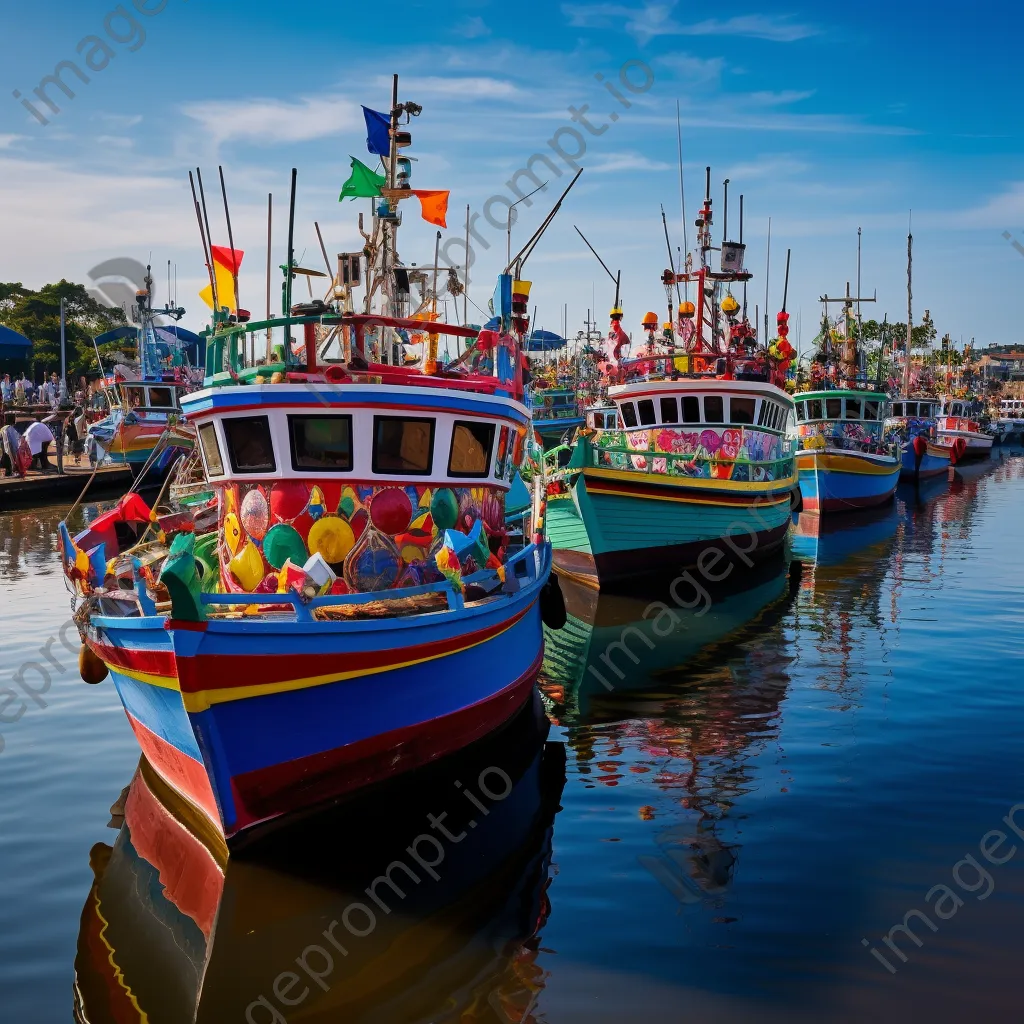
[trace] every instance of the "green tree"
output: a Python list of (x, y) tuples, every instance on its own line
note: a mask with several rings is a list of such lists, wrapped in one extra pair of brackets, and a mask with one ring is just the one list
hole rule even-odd
[(98, 371), (91, 340), (96, 336), (126, 322), (123, 309), (105, 307), (88, 294), (84, 286), (63, 280), (55, 284), (49, 284), (35, 292), (24, 288), (21, 284), (0, 284), (0, 322), (29, 338), (33, 343), (33, 373), (37, 378), (44, 373), (60, 372), (61, 359), (60, 342), (60, 301), (65, 300), (65, 321), (67, 373), (72, 377)]

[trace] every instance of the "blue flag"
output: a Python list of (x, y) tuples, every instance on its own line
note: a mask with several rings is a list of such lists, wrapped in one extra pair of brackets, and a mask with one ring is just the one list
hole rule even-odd
[(368, 152), (375, 155), (386, 157), (390, 156), (390, 118), (386, 115), (363, 106), (362, 105), (367, 131), (367, 144)]

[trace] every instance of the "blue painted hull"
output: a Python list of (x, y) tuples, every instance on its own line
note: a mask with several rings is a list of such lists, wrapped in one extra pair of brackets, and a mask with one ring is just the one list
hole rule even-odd
[(161, 777), (228, 837), (301, 808), (315, 806), (459, 750), (499, 727), (527, 701), (541, 662), (543, 639), (538, 598), (550, 570), (550, 549), (546, 549), (540, 572), (517, 593), (492, 598), (458, 609), (382, 619), (315, 621), (221, 619), (185, 624), (161, 618), (94, 618), (89, 639), (94, 652), (107, 664), (142, 750)]

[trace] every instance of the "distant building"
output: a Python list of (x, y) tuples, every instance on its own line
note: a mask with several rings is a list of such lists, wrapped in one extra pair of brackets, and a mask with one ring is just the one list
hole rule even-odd
[(1005, 381), (1024, 381), (1024, 350), (1014, 349), (1008, 346), (994, 346), (979, 353), (978, 361), (979, 371), (984, 377), (999, 379)]

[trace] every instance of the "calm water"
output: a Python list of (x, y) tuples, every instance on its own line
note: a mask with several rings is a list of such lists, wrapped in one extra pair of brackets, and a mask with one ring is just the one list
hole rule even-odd
[[(111, 808), (139, 764), (134, 742), (110, 682), (87, 688), (59, 639), (45, 652), (69, 616), (69, 602), (54, 553), (59, 509), (0, 517), (0, 687), (19, 675), (40, 700), (1, 704), (0, 989), (4, 1021), (70, 1021), (76, 1009), (94, 1024), (116, 1021), (272, 1021), (476, 1022), (891, 1021), (1012, 1017), (1024, 987), (1017, 979), (1024, 946), (1024, 841), (1001, 822), (1024, 797), (1024, 550), (1024, 457), (1004, 453), (952, 482), (900, 493), (894, 506), (821, 533), (800, 523), (790, 556), (705, 591), (680, 585), (681, 610), (663, 585), (636, 599), (566, 591), (570, 622), (549, 640), (540, 714), (525, 713), (506, 734), (404, 786), (287, 832), (228, 866), (164, 820), (146, 774), (134, 782), (124, 830), (107, 828)], [(453, 840), (416, 846), (430, 815), (444, 815)], [(500, 774), (504, 794), (477, 807), (465, 794)], [(364, 890), (396, 863), (396, 885), (371, 903)], [(914, 910), (928, 914), (907, 919), (921, 944), (890, 930)], [(332, 931), (344, 954), (322, 934), (343, 919), (353, 927)]]

